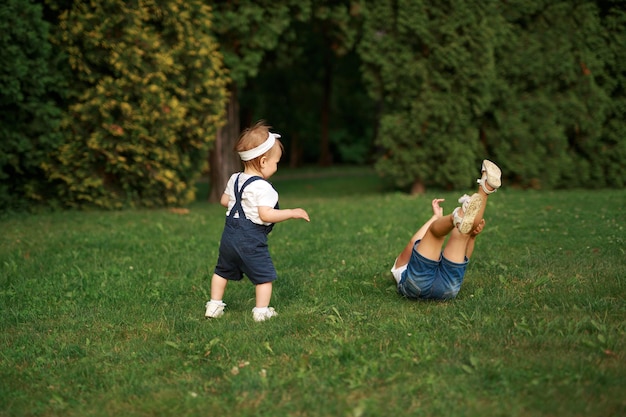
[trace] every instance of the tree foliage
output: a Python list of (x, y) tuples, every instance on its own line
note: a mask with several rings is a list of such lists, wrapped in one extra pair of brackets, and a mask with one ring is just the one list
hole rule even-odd
[(259, 75), (251, 80), (241, 94), (242, 107), (250, 120), (261, 117), (271, 121), (284, 135), (288, 161), (292, 167), (304, 163), (344, 162), (353, 163), (368, 163), (371, 153), (372, 133), (375, 122), (374, 103), (367, 96), (359, 74), (359, 59), (355, 49), (360, 31), (360, 6), (349, 1), (314, 1), (312, 6), (310, 19), (303, 22), (293, 22), (283, 34), (274, 51), (269, 52), (261, 64)]
[(495, 99), (485, 121), (485, 140), (512, 180), (521, 186), (549, 188), (575, 186), (605, 186), (611, 184), (624, 184), (624, 174), (619, 175), (611, 161), (615, 147), (606, 136), (609, 132), (603, 127), (611, 117), (614, 76), (608, 56), (611, 46), (606, 41), (606, 33), (595, 2), (583, 1), (536, 1), (511, 3), (503, 13), (509, 30), (505, 41), (498, 50), (498, 74)]
[(224, 57), (224, 62), (229, 71), (230, 77), (239, 90), (245, 86), (248, 80), (257, 76), (262, 62), (268, 52), (276, 49), (281, 38), (292, 22), (308, 20), (311, 12), (311, 1), (291, 0), (242, 0), (237, 2), (222, 0), (214, 2), (214, 30), (219, 40), (221, 51)]
[(227, 108), (225, 125), (219, 130), (209, 157), (210, 180), (211, 188), (209, 195), (209, 201), (215, 202), (219, 201), (230, 175), (241, 166), (239, 159), (233, 149), (240, 132), (243, 128), (240, 117), (239, 93), (246, 85), (250, 79), (258, 75), (259, 68), (268, 51), (274, 50), (277, 46), (280, 38), (293, 20), (306, 19), (310, 12), (310, 1), (290, 0), (273, 1), (265, 0), (244, 0), (235, 2), (222, 0), (214, 3), (215, 10), (214, 27), (231, 80)]
[(392, 0), (368, 3), (364, 10), (364, 35), (359, 50), (363, 63), (363, 73), (372, 96), (383, 104), (377, 143), (385, 152), (377, 164), (377, 170), (401, 187), (412, 187), (416, 191), (423, 190), (426, 185), (456, 186), (469, 184), (468, 180), (476, 175), (475, 161), (485, 153), (480, 143), (477, 118), (488, 109), (492, 99), (492, 87), (496, 74), (494, 56), (498, 41), (498, 18), (494, 1), (486, 0), (467, 2), (462, 0), (436, 1)]
[(618, 139), (624, 134), (624, 13), (618, 2), (521, 0), (504, 3), (490, 0), (466, 1), (392, 0), (366, 4), (363, 41), (359, 50), (364, 63), (363, 70), (371, 95), (383, 104), (378, 141), (385, 153), (377, 164), (377, 169), (401, 187), (413, 186), (414, 191), (423, 190), (424, 185), (451, 187), (469, 185), (482, 158), (493, 158), (504, 167), (506, 179), (524, 187), (623, 186), (626, 182), (626, 174), (623, 169), (626, 145)]
[(61, 118), (61, 110), (57, 102), (62, 93), (64, 81), (56, 67), (56, 59), (48, 39), (50, 27), (43, 19), (41, 5), (25, 0), (7, 0), (0, 4), (0, 60), (3, 64), (0, 68), (0, 208), (22, 208), (35, 201), (43, 199), (47, 197), (46, 176), (40, 165), (46, 160), (50, 151), (58, 147), (62, 140), (57, 128)]
[(593, 187), (601, 186), (626, 187), (626, 139), (626, 11), (624, 0), (600, 1), (600, 8), (599, 13), (603, 29), (601, 46), (604, 46), (600, 55), (607, 69), (596, 77), (596, 81), (610, 98), (606, 111), (600, 139), (596, 144), (595, 152), (589, 153), (597, 158), (591, 161), (594, 175), (584, 184)]
[(46, 168), (50, 178), (56, 181), (62, 201), (68, 206), (113, 208), (186, 204), (194, 199), (195, 183), (206, 160), (209, 144), (223, 120), (226, 78), (218, 48), (211, 31), (211, 9), (200, 0), (138, 1), (105, 0), (101, 2), (77, 2), (61, 15), (59, 43), (66, 50), (74, 75), (70, 104), (62, 126), (66, 140)]
[[(379, 171), (397, 186), (418, 192), (429, 186), (453, 188), (470, 186), (482, 158), (493, 158), (502, 166), (506, 182), (533, 188), (626, 186), (626, 14), (623, 0), (471, 0), (382, 0), (374, 2), (355, 0), (250, 0), (205, 2), (201, 0), (106, 0), (102, 1), (46, 0), (42, 18), (41, 4), (28, 0), (6, 0), (0, 7), (0, 54), (4, 64), (0, 71), (0, 206), (20, 208), (33, 201), (59, 201), (63, 206), (112, 208), (185, 204), (194, 198), (195, 181), (207, 164), (207, 154), (213, 142), (210, 163), (213, 201), (218, 201), (228, 176), (240, 165), (232, 147), (242, 127), (262, 117), (280, 130), (292, 161), (364, 163), (375, 135)], [(49, 30), (54, 33), (55, 45), (49, 45)]]

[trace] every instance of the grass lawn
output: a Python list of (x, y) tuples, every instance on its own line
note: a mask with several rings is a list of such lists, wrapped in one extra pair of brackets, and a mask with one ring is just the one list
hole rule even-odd
[(225, 314), (221, 319), (205, 320), (203, 316), (224, 219), (223, 207), (202, 202), (192, 204), (187, 215), (163, 209), (114, 212), (68, 212), (0, 217), (0, 416), (586, 416), (626, 416), (626, 249), (623, 210), (626, 205), (626, 190), (524, 191), (504, 187), (488, 201), (485, 232), (480, 236), (459, 297), (449, 302), (414, 302), (399, 297), (388, 269), (416, 229), (430, 216), (430, 199), (446, 197), (445, 213), (453, 209), (460, 192), (435, 192), (417, 197), (384, 191), (378, 177), (364, 169), (352, 169), (319, 176), (312, 172), (278, 174), (273, 181), (280, 194), (282, 207), (304, 207), (312, 220), (279, 223), (270, 236), (270, 249), (279, 274), (272, 301), (280, 316), (265, 323), (253, 322), (254, 288), (247, 280), (227, 286)]

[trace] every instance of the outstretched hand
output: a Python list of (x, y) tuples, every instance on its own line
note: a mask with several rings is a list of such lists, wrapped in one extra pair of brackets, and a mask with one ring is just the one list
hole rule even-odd
[(310, 220), (308, 213), (304, 210), (300, 208), (290, 209), (276, 209), (272, 207), (266, 206), (259, 206), (258, 209), (260, 219), (264, 222), (271, 223), (277, 223), (285, 221), (291, 219), (303, 219), (309, 222)]
[(433, 215), (434, 217), (439, 218), (443, 216), (443, 208), (439, 206), (441, 202), (445, 201), (445, 199), (433, 199), (431, 205), (432, 205)]
[(295, 208), (297, 209), (292, 209), (293, 219), (303, 219), (307, 221), (308, 222), (310, 222), (310, 219), (308, 214), (305, 210), (300, 208)]
[(485, 221), (486, 220), (482, 219), (481, 220), (475, 228), (471, 231), (470, 236), (471, 237), (475, 237), (480, 233), (481, 233), (485, 225)]

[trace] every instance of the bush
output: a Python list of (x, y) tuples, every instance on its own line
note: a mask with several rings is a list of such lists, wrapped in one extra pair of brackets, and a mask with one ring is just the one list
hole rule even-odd
[(393, 2), (370, 2), (364, 10), (364, 34), (359, 46), (359, 53), (363, 63), (363, 75), (370, 94), (381, 103), (381, 114), (376, 143), (383, 154), (376, 163), (377, 171), (399, 187), (419, 192), (430, 186), (456, 188), (471, 186), (479, 161), (486, 155), (480, 140), (479, 126), (476, 120), (488, 109), (492, 99), (491, 87), (496, 77), (494, 55), (498, 43), (499, 19), (493, 4), (487, 0), (475, 3), (457, 2), (428, 2), (428, 7), (416, 3), (400, 8)]
[(227, 80), (217, 45), (210, 31), (211, 9), (199, 0), (175, 0), (157, 3), (108, 0), (100, 2), (79, 3), (61, 15), (59, 42), (67, 52), (75, 78), (69, 107), (61, 125), (67, 139), (55, 155), (55, 160), (45, 166), (58, 188), (59, 196), (64, 206), (116, 209), (126, 207), (149, 207), (183, 205), (195, 199), (195, 182), (206, 162), (209, 144), (214, 137), (222, 119), (225, 106)]
[(526, 188), (625, 187), (626, 173), (623, 167), (626, 156), (624, 78), (626, 14), (620, 2), (568, 1), (511, 2), (505, 7), (493, 0), (475, 2), (408, 2), (404, 8), (391, 1), (369, 2), (364, 9), (364, 34), (358, 48), (363, 64), (363, 74), (370, 94), (381, 103), (381, 116), (376, 142), (383, 154), (376, 164), (378, 172), (391, 180), (396, 186), (421, 191), (426, 186), (453, 188), (470, 185), (482, 158), (494, 159), (502, 167), (505, 182)]
[(61, 138), (57, 128), (60, 121), (62, 112), (57, 103), (63, 81), (55, 66), (52, 47), (49, 41), (49, 25), (44, 21), (41, 5), (22, 0), (8, 0), (0, 4), (0, 58), (2, 64), (0, 68), (0, 166), (0, 205), (3, 209), (14, 208), (23, 208), (34, 201), (44, 199), (46, 195), (46, 176), (41, 166), (51, 151), (59, 146)]

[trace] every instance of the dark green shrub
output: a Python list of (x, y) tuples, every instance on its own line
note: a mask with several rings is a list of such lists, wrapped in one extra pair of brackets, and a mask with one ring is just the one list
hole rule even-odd
[(358, 49), (363, 63), (363, 73), (371, 95), (381, 103), (381, 115), (377, 143), (383, 153), (376, 165), (378, 172), (392, 181), (396, 186), (421, 191), (427, 186), (460, 187), (470, 186), (477, 173), (477, 163), (484, 154), (480, 141), (478, 118), (488, 109), (492, 98), (491, 87), (495, 79), (494, 51), (498, 44), (499, 17), (492, 2), (482, 1), (469, 3), (461, 1), (443, 2), (427, 1), (398, 4), (392, 1), (368, 2), (364, 10), (364, 35)]
[(620, 1), (543, 1), (498, 2), (494, 0), (437, 2), (433, 0), (399, 2), (384, 0), (366, 3), (363, 38), (358, 51), (364, 63), (363, 73), (371, 95), (381, 102), (381, 115), (377, 141), (383, 153), (377, 164), (378, 171), (399, 186), (419, 191), (426, 186), (452, 187), (470, 185), (467, 179), (475, 178), (481, 158), (492, 158), (502, 166), (505, 182), (523, 187), (546, 188), (625, 186), (626, 182), (624, 163), (626, 159), (626, 101), (624, 71), (626, 64), (626, 14)]
[(613, 117), (611, 113), (614, 92), (606, 86), (614, 84), (609, 58), (614, 41), (607, 38), (607, 31), (599, 15), (598, 5), (590, 1), (572, 2), (561, 1), (557, 2), (527, 2), (507, 7), (504, 11), (508, 29), (506, 40), (498, 50), (498, 79), (494, 103), (484, 124), (485, 141), (507, 173), (509, 180), (523, 187), (541, 188), (598, 187), (613, 183), (617, 178), (605, 170), (615, 149), (607, 141), (608, 131), (603, 128)]
[(57, 128), (61, 117), (61, 111), (56, 102), (60, 94), (62, 79), (59, 72), (55, 69), (52, 47), (49, 41), (49, 24), (42, 19), (42, 6), (26, 0), (6, 0), (0, 4), (0, 88), (0, 209), (19, 209), (47, 197), (46, 176), (41, 166), (48, 158), (51, 151), (59, 146), (61, 138)]

